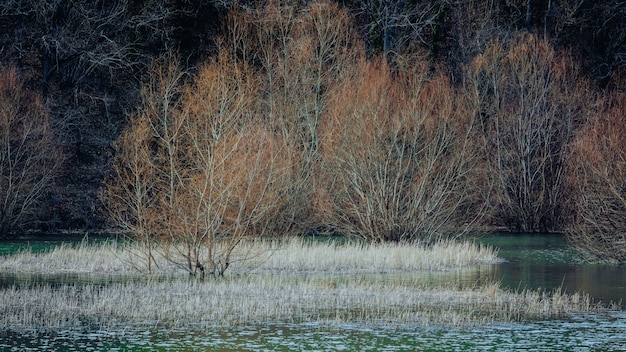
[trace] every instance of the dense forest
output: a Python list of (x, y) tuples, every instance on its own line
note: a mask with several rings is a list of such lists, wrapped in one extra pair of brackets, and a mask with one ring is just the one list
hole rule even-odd
[(14, 237), (29, 233), (55, 234), (70, 231), (120, 231), (149, 241), (155, 237), (188, 242), (190, 249), (215, 238), (228, 238), (234, 246), (245, 236), (306, 233), (339, 233), (377, 241), (429, 240), (462, 232), (498, 229), (517, 232), (564, 232), (572, 244), (591, 255), (626, 262), (626, 4), (616, 0), (428, 0), (301, 1), (157, 0), (3, 0), (0, 11), (0, 237)]

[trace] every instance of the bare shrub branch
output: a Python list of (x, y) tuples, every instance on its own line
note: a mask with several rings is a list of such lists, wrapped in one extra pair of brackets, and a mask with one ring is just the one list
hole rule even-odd
[(39, 202), (56, 175), (63, 160), (61, 152), (55, 139), (48, 112), (42, 101), (41, 97), (33, 94), (24, 88), (15, 68), (0, 68), (0, 234), (5, 235), (15, 231), (23, 231), (36, 220), (37, 208)]
[(165, 196), (168, 200), (168, 209), (173, 208), (176, 183), (178, 179), (178, 147), (176, 143), (182, 123), (180, 119), (180, 98), (183, 75), (175, 58), (165, 58), (153, 65), (150, 71), (149, 80), (142, 89), (142, 100), (140, 105), (132, 115), (130, 123), (117, 140), (116, 145), (116, 154), (112, 162), (114, 175), (105, 181), (105, 190), (102, 198), (111, 219), (122, 232), (145, 247), (145, 252), (141, 251), (136, 254), (145, 258), (147, 270), (152, 270), (153, 260), (152, 247), (163, 231), (162, 227), (169, 222), (169, 213), (164, 213), (160, 203)]
[(135, 237), (146, 243), (148, 265), (150, 269), (152, 243), (156, 241), (166, 244), (163, 254), (168, 260), (194, 275), (214, 274), (221, 275), (231, 265), (233, 251), (244, 238), (257, 238), (272, 235), (281, 230), (282, 223), (276, 221), (284, 207), (285, 194), (293, 167), (281, 135), (266, 128), (253, 113), (258, 100), (256, 83), (251, 72), (231, 59), (227, 53), (223, 53), (203, 66), (189, 83), (184, 84), (176, 61), (169, 60), (156, 66), (151, 76), (152, 80), (143, 91), (144, 101), (128, 130), (118, 142), (117, 175), (108, 185), (110, 207), (115, 219)]
[(579, 250), (601, 260), (626, 263), (626, 129), (625, 118), (626, 96), (621, 94), (616, 97), (606, 98), (608, 108), (602, 110), (580, 131), (572, 144), (572, 157), (568, 165), (568, 182), (573, 195), (573, 216), (566, 231), (569, 241)]
[(491, 206), (491, 218), (495, 223), (504, 224), (510, 229), (523, 232), (554, 231), (561, 229), (564, 194), (563, 180), (567, 145), (572, 138), (574, 129), (583, 116), (584, 100), (587, 84), (578, 74), (570, 57), (555, 52), (546, 41), (526, 33), (507, 45), (494, 40), (481, 55), (477, 56), (467, 70), (466, 90), (470, 105), (480, 119), (485, 161), (485, 182), (492, 185), (492, 193), (488, 195)]
[(430, 77), (427, 62), (417, 61), (405, 66), (410, 68), (394, 77), (386, 64), (361, 62), (361, 72), (345, 82), (334, 96), (323, 130), (323, 168), (326, 178), (326, 215), (329, 222), (338, 232), (375, 241), (409, 241), (418, 240), (430, 242), (455, 230), (462, 231), (467, 219), (460, 211), (462, 206), (469, 204), (469, 197), (472, 167), (475, 159), (468, 140), (473, 124), (463, 116), (454, 91), (444, 75), (436, 74)]
[(318, 164), (320, 143), (319, 122), (328, 102), (328, 96), (349, 73), (356, 59), (364, 55), (363, 45), (357, 37), (350, 15), (347, 10), (330, 1), (316, 1), (308, 3), (280, 2), (271, 2), (253, 9), (242, 8), (231, 11), (228, 18), (228, 32), (224, 39), (223, 47), (230, 51), (232, 56), (258, 69), (258, 81), (261, 92), (259, 96), (258, 114), (264, 117), (272, 130), (283, 135), (286, 142), (294, 148), (288, 148), (289, 158), (298, 162), (291, 181), (288, 211), (283, 214), (286, 222), (290, 222), (297, 227), (296, 232), (305, 232), (318, 229), (320, 222), (312, 201), (319, 189), (315, 175)]

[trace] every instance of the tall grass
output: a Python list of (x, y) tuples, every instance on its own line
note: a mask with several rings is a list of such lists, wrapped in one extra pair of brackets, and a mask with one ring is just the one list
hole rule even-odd
[(480, 324), (495, 321), (514, 321), (529, 318), (545, 318), (594, 309), (588, 296), (563, 294), (559, 291), (544, 293), (538, 291), (510, 292), (493, 285), (462, 290), (447, 288), (425, 288), (406, 281), (370, 281), (359, 278), (337, 280), (323, 275), (247, 275), (217, 280), (178, 280), (119, 283), (106, 286), (90, 285), (70, 285), (53, 288), (47, 286), (24, 289), (8, 288), (0, 289), (0, 329), (56, 329), (93, 327), (110, 328), (120, 324), (146, 324), (171, 327), (191, 326), (208, 327), (277, 322), (301, 323), (305, 322), (334, 323), (353, 322), (366, 324), (448, 324), (453, 325)]
[[(231, 273), (254, 273), (262, 272), (283, 273), (287, 272), (332, 273), (368, 273), (446, 270), (483, 263), (491, 263), (498, 260), (496, 249), (469, 242), (442, 241), (428, 247), (417, 244), (366, 244), (355, 242), (340, 244), (330, 241), (320, 242), (294, 238), (284, 241), (245, 241), (236, 248), (232, 256)], [(142, 244), (119, 244), (110, 242), (93, 245), (85, 243), (76, 246), (62, 245), (44, 253), (33, 253), (27, 250), (16, 254), (0, 257), (0, 271), (22, 273), (85, 273), (132, 274), (147, 270)], [(168, 260), (170, 254), (156, 247), (153, 251), (158, 266), (153, 271), (157, 273), (171, 273), (186, 271)]]
[[(146, 276), (146, 280), (131, 280), (121, 283), (16, 287), (0, 289), (0, 329), (25, 329), (110, 328), (126, 324), (146, 324), (171, 327), (189, 326), (203, 328), (272, 322), (358, 323), (375, 325), (384, 324), (440, 324), (459, 325), (553, 317), (595, 309), (587, 295), (525, 291), (517, 293), (502, 289), (496, 284), (463, 288), (420, 283), (410, 275), (402, 279), (377, 279), (358, 273), (378, 273), (444, 270), (498, 260), (494, 249), (470, 243), (442, 242), (426, 247), (415, 244), (377, 244), (322, 242), (292, 239), (283, 242), (265, 241), (243, 242), (237, 249), (237, 260), (226, 277), (206, 280), (187, 279), (185, 275), (173, 276)], [(75, 246), (63, 245), (44, 253), (23, 252), (0, 258), (0, 272), (61, 273), (137, 273), (137, 256), (142, 253), (138, 244), (103, 243), (96, 245), (82, 244)], [(157, 270), (162, 273), (176, 272), (177, 267), (163, 260)]]
[(126, 246), (111, 242), (104, 242), (96, 244), (89, 244), (85, 241), (77, 245), (65, 243), (42, 252), (33, 252), (30, 248), (10, 255), (0, 256), (0, 272), (25, 273), (56, 274), (70, 273), (85, 274), (91, 273), (128, 274), (132, 269), (131, 261), (133, 256), (130, 246)]
[(414, 271), (439, 271), (485, 263), (492, 263), (498, 261), (497, 252), (494, 248), (468, 242), (440, 241), (431, 246), (423, 246), (418, 243), (395, 244), (385, 243), (378, 244), (372, 243), (365, 244), (354, 242), (340, 245), (333, 242), (312, 243), (301, 240), (291, 240), (281, 247), (277, 248), (271, 255), (254, 270), (259, 271), (278, 271), (348, 273)]

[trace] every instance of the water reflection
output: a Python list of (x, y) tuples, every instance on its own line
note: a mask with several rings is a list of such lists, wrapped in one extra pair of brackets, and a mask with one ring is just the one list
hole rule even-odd
[(104, 235), (80, 235), (64, 234), (66, 235), (44, 236), (34, 236), (18, 239), (14, 239), (0, 242), (0, 255), (9, 255), (21, 251), (29, 251), (35, 253), (46, 251), (62, 244), (74, 245), (78, 245), (83, 242), (94, 243), (100, 243), (113, 241), (117, 241), (110, 236)]
[(95, 285), (102, 286), (115, 283), (136, 282), (167, 280), (177, 279), (179, 277), (174, 277), (166, 275), (148, 275), (144, 276), (130, 275), (85, 274), (43, 274), (21, 273), (0, 273), (0, 289), (15, 287), (20, 288), (26, 288), (43, 286), (58, 287), (64, 285)]
[(575, 251), (568, 248), (564, 237), (559, 235), (506, 235), (498, 234), (481, 239), (480, 241), (494, 246), (499, 249), (499, 255), (508, 261), (495, 265), (491, 274), (493, 279), (501, 282), (503, 286), (512, 289), (551, 290), (561, 287), (568, 293), (581, 292), (587, 293), (597, 302), (610, 302), (621, 303), (626, 297), (626, 266), (620, 266), (593, 264), (585, 264)]

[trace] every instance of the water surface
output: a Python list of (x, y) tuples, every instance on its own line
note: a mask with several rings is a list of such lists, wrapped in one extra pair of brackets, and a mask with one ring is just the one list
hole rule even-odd
[[(470, 328), (457, 328), (410, 326), (364, 326), (357, 324), (321, 324), (316, 323), (256, 325), (209, 329), (203, 328), (167, 329), (141, 325), (128, 325), (104, 331), (89, 329), (45, 333), (0, 331), (0, 351), (31, 351), (52, 350), (75, 351), (231, 351), (298, 351), (302, 350), (365, 351), (402, 351), (411, 350), (434, 351), (466, 351), (470, 350), (507, 351), (525, 350), (542, 351), (624, 351), (626, 347), (626, 311), (614, 311), (598, 314), (586, 314), (558, 320), (545, 320), (495, 324)], [(495, 280), (512, 289), (538, 289), (549, 290), (560, 287), (569, 293), (582, 291), (590, 294), (594, 300), (619, 302), (625, 298), (626, 266), (584, 264), (574, 252), (567, 248), (563, 236), (547, 235), (499, 235), (480, 238), (480, 242), (495, 246), (507, 262), (439, 273), (381, 274), (361, 276), (361, 280), (409, 280), (419, 285), (470, 287)], [(127, 279), (122, 277), (71, 275), (19, 275), (3, 274), (0, 278), (0, 287), (8, 285), (27, 286), (45, 284), (105, 284)], [(25, 244), (39, 250), (56, 244), (30, 242)], [(13, 243), (11, 251), (22, 249), (25, 243)], [(355, 279), (330, 275), (329, 280)]]
[(446, 329), (438, 327), (384, 327), (366, 328), (356, 325), (345, 324), (333, 326), (321, 326), (314, 324), (277, 324), (269, 326), (243, 326), (230, 329), (194, 330), (163, 330), (151, 328), (127, 327), (118, 331), (64, 332), (46, 335), (10, 334), (0, 335), (0, 349), (8, 351), (31, 351), (52, 350), (77, 351), (254, 351), (496, 351), (623, 351), (626, 344), (626, 313), (619, 312), (612, 315), (587, 315), (565, 320), (555, 320), (508, 324), (498, 324), (473, 328)]
[(535, 289), (551, 290), (561, 287), (568, 293), (581, 292), (588, 293), (595, 301), (604, 302), (621, 302), (626, 301), (626, 266), (620, 266), (605, 264), (593, 264), (585, 263), (582, 258), (573, 250), (568, 248), (564, 236), (555, 234), (539, 235), (532, 234), (526, 235), (497, 234), (478, 239), (482, 243), (489, 244), (499, 249), (499, 256), (505, 258), (506, 262), (491, 266), (489, 272), (484, 274), (500, 282), (503, 286), (513, 289)]

